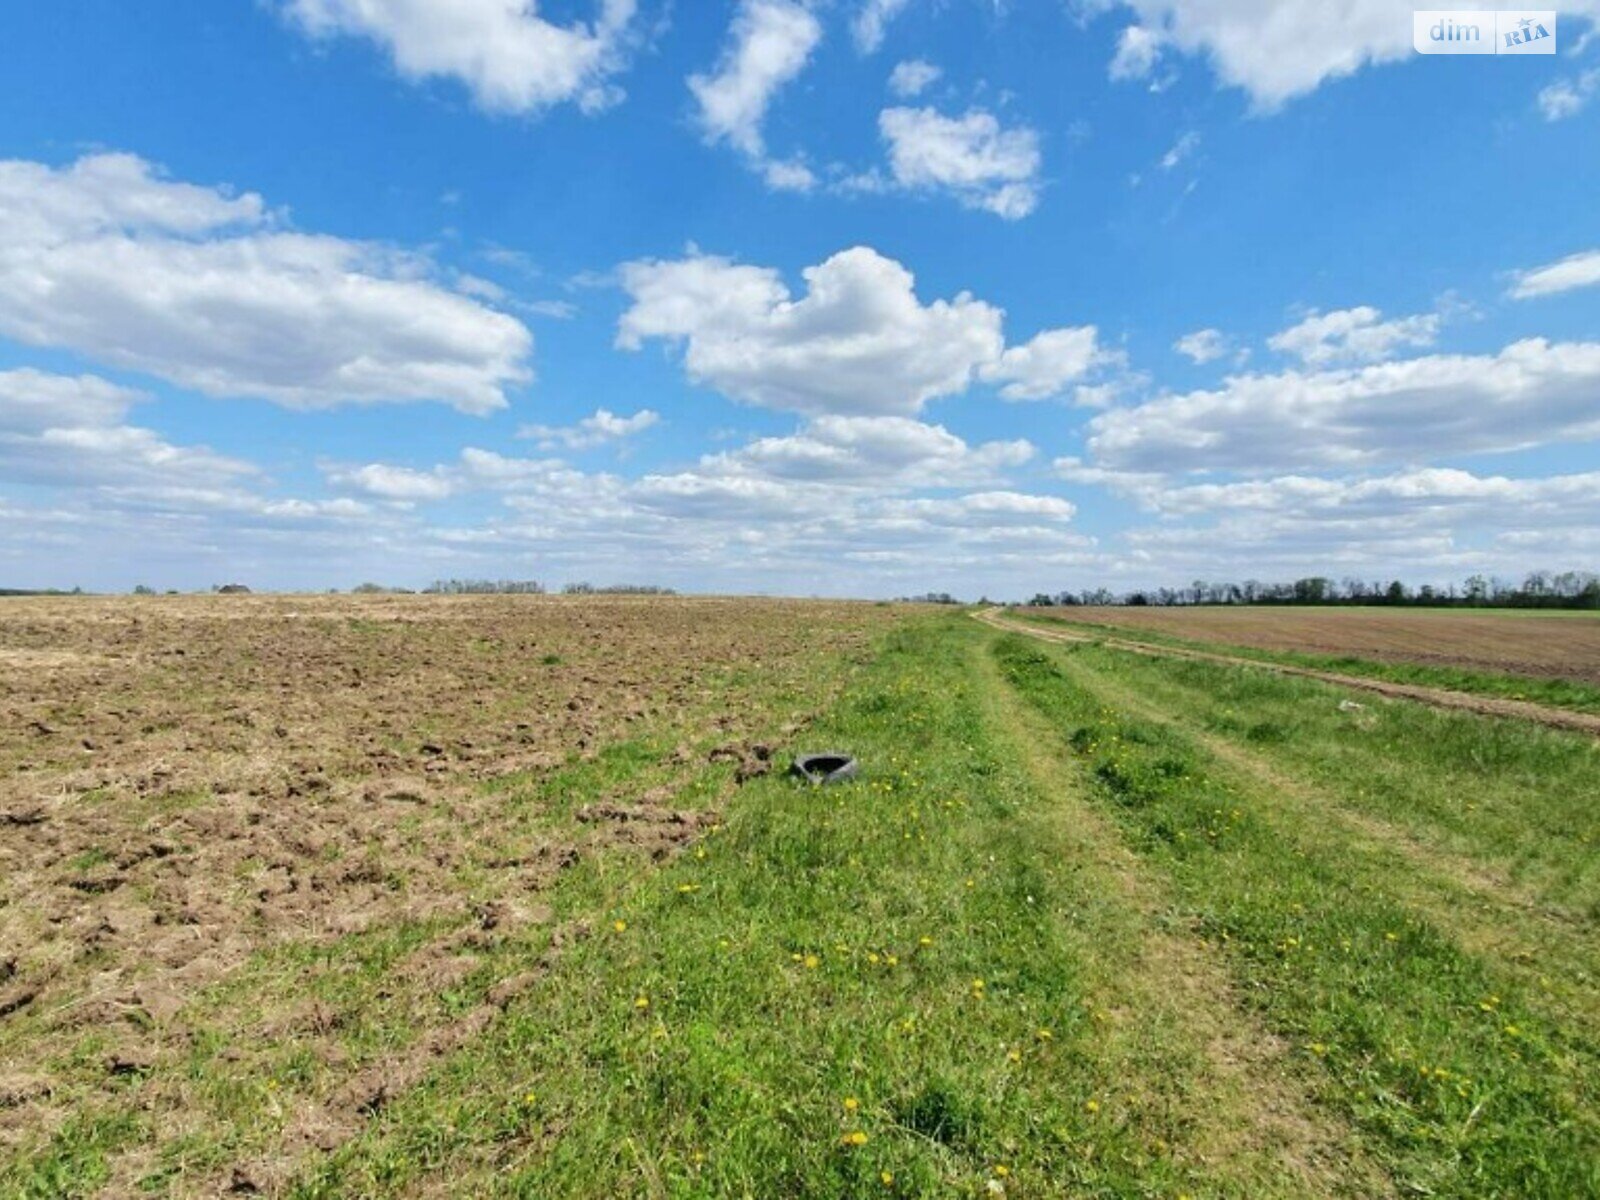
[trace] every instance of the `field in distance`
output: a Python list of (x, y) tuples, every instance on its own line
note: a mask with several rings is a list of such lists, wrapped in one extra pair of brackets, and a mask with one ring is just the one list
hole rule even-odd
[(1112, 626), (1128, 632), (1161, 634), (1230, 646), (1330, 656), (1364, 657), (1386, 662), (1453, 666), (1533, 676), (1565, 677), (1600, 684), (1600, 613), (1514, 610), (1399, 609), (1352, 607), (1184, 606), (1180, 607), (1110, 606), (1038, 610), (1070, 622)]
[[(0, 1196), (836, 1197), (1549, 1198), (1600, 1196), (1600, 757), (1593, 736), (1448, 710), (1247, 666), (1040, 639), (1049, 621), (999, 628), (937, 606), (610, 597), (197, 597), (0, 602)], [(783, 772), (797, 750), (846, 750), (862, 767), (853, 783), (813, 790)]]

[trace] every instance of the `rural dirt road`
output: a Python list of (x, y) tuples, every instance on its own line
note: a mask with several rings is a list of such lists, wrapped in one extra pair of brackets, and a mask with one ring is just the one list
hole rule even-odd
[(1576, 731), (1600, 738), (1600, 716), (1564, 710), (1524, 701), (1484, 696), (1268, 662), (1207, 651), (1151, 645), (1109, 636), (1090, 635), (1067, 630), (1045, 630), (1008, 617), (1001, 608), (989, 608), (974, 614), (975, 618), (997, 628), (1051, 642), (1066, 643), (1098, 643), (1113, 648), (1154, 657), (1182, 658), (1266, 670), (1285, 675), (1305, 677), (1395, 698), (1408, 699), (1437, 707), (1530, 721), (1554, 728)]

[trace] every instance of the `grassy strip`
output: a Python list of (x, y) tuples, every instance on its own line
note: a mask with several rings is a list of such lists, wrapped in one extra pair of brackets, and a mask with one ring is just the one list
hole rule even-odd
[(1489, 720), (1414, 704), (1363, 701), (1361, 710), (1341, 709), (1342, 690), (1316, 681), (1197, 661), (1160, 660), (1086, 646), (1074, 659), (1089, 668), (1111, 674), (1163, 708), (1209, 732), (1239, 744), (1289, 774), (1331, 791), (1351, 810), (1375, 816), (1435, 846), (1515, 880), (1543, 904), (1589, 924), (1600, 921), (1600, 861), (1593, 797), (1600, 793), (1600, 757), (1593, 740), (1520, 722)]
[(861, 755), (866, 776), (851, 786), (814, 792), (782, 778), (757, 779), (740, 790), (725, 828), (667, 871), (617, 893), (592, 936), (576, 945), (546, 982), (298, 1189), (305, 1198), (448, 1186), (475, 1194), (856, 1196), (1020, 1195), (1139, 1196), (1294, 1194), (1253, 1187), (1180, 1152), (1195, 1119), (1182, 1105), (1186, 1079), (1203, 1064), (1172, 1030), (1150, 1023), (1147, 1036), (1107, 1037), (1107, 965), (1125, 955), (1129, 926), (1083, 863), (1067, 860), (1058, 816), (996, 745), (972, 681), (972, 654), (993, 635), (959, 618), (895, 633), (876, 665), (812, 734)]
[(1219, 780), (1193, 746), (1172, 728), (1135, 720), (1098, 702), (1085, 675), (1063, 673), (1062, 658), (1020, 638), (1005, 638), (996, 651), (1009, 681), (1059, 728), (1141, 855), (1164, 871), (1209, 936), (1226, 949), (1245, 992), (1257, 999), (1264, 1019), (1323, 1067), (1321, 1099), (1357, 1123), (1407, 1189), (1438, 1196), (1505, 1195), (1567, 1197), (1600, 1193), (1600, 1141), (1592, 1082), (1563, 1047), (1563, 1036), (1526, 1005), (1517, 984), (1469, 954), (1370, 883), (1345, 846), (1307, 844), (1281, 830), (1267, 798), (1242, 795)]
[(1092, 636), (1108, 636), (1156, 647), (1168, 647), (1224, 654), (1253, 660), (1505, 699), (1521, 700), (1584, 713), (1600, 713), (1600, 687), (1577, 680), (1479, 670), (1435, 664), (1389, 662), (1349, 655), (1332, 655), (1274, 650), (1189, 638), (1162, 632), (1108, 623), (1040, 615), (1023, 610), (1012, 610), (1009, 615), (1045, 628), (1064, 629)]

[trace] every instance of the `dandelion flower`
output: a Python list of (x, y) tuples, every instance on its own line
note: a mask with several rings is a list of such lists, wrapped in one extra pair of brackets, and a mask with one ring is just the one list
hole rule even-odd
[(814, 970), (818, 968), (820, 964), (820, 959), (815, 954), (805, 955), (803, 962), (804, 967), (809, 970)]
[(892, 1186), (895, 1178), (892, 1172), (886, 1170), (881, 1173), (880, 1178), (884, 1186)]
[(1009, 1167), (1003, 1164), (996, 1164), (993, 1168), (993, 1174), (997, 1177), (1002, 1179), (1008, 1177), (1010, 1173)]
[(859, 1100), (854, 1096), (844, 1098), (843, 1106), (847, 1112), (853, 1113), (859, 1110)]
[(922, 936), (919, 940), (919, 946), (928, 947), (933, 944), (933, 939), (928, 936)]
[(634, 1008), (641, 1011), (646, 1010), (650, 1007), (650, 1001), (647, 996), (640, 995), (634, 1002)]
[(620, 919), (618, 919), (613, 922), (613, 927), (614, 931), (619, 933), (624, 932), (627, 928), (627, 921)]
[(1100, 1104), (1097, 1100), (1090, 1098), (1085, 1104), (1085, 1109), (1088, 1113), (1093, 1114), (1098, 1112), (1100, 1108)]
[(858, 1147), (866, 1144), (868, 1140), (868, 1136), (864, 1131), (856, 1130), (845, 1134), (841, 1139), (841, 1144), (847, 1146)]

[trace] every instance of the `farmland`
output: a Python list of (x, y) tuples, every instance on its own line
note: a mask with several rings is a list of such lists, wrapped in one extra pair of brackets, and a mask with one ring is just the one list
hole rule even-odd
[(1600, 613), (1556, 612), (1293, 607), (1116, 607), (1048, 609), (1050, 616), (1072, 623), (1111, 627), (1125, 634), (1154, 634), (1199, 642), (1315, 656), (1364, 658), (1392, 664), (1413, 664), (1540, 677), (1561, 677), (1600, 686)]
[[(926, 607), (648, 598), (202, 598), (21, 600), (0, 607), (0, 1195), (27, 1195), (1076, 1196), (1579, 1196), (1600, 1193), (1600, 863), (1594, 848), (1600, 757), (1592, 736), (1383, 698), (1243, 665), (1132, 653), (1094, 640), (1061, 644)], [(837, 747), (859, 755), (860, 781), (814, 792), (782, 776), (790, 751)], [(1533, 671), (1535, 648), (1502, 663), (1464, 636), (1474, 672)], [(1591, 625), (1571, 617), (1540, 630), (1581, 660)], [(1294, 650), (1378, 654), (1353, 638)]]

